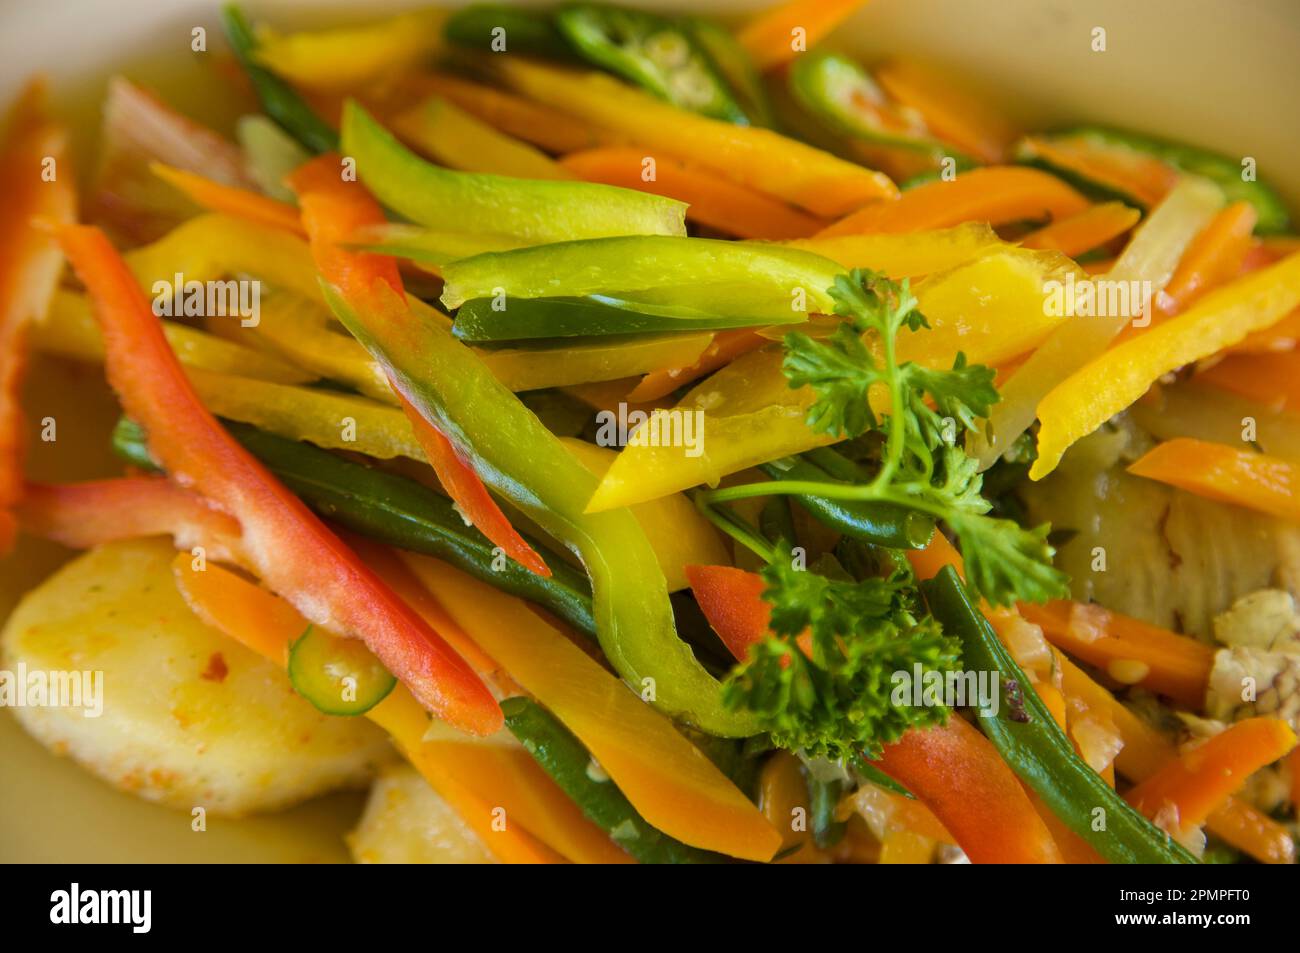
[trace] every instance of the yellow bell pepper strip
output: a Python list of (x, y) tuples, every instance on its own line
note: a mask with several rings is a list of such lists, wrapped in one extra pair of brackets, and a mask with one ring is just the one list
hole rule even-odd
[[(713, 564), (727, 561), (728, 552), (715, 528), (684, 495), (675, 494), (632, 507), (632, 511), (655, 551), (656, 557), (665, 576), (669, 593), (688, 588), (687, 570), (691, 564)], [(617, 456), (616, 451), (575, 438), (561, 438), (561, 442), (595, 477), (602, 477)]]
[[(267, 353), (177, 322), (167, 321), (163, 323), (163, 332), (177, 357), (187, 369), (199, 369), (226, 374), (234, 374), (265, 381), (284, 384), (298, 384), (314, 380), (317, 375)], [(45, 319), (32, 327), (31, 344), (38, 351), (88, 363), (102, 363), (105, 355), (103, 338), (88, 301), (81, 293), (61, 289), (55, 292)]]
[(443, 270), (445, 285), (440, 301), (451, 310), (472, 299), (502, 297), (533, 298), (610, 293), (633, 304), (650, 304), (690, 313), (758, 315), (778, 324), (802, 321), (808, 312), (828, 312), (834, 307), (827, 290), (840, 270), (834, 262), (812, 253), (773, 244), (659, 236), (629, 236), (538, 246), (482, 255), (450, 263)]
[[(382, 211), (357, 183), (343, 181), (338, 157), (326, 154), (297, 169), (287, 181), (299, 196), (304, 226), (311, 238), (313, 253), (324, 281), (329, 283), (336, 293), (353, 302), (366, 302), (376, 286), (383, 286), (404, 310), (404, 291), (395, 258), (339, 248), (337, 241), (360, 226), (384, 221)], [(462, 511), (466, 519), (517, 562), (539, 575), (550, 576), (550, 569), (509, 522), (461, 450), (407, 401), (396, 385), (399, 402), (413, 426), (415, 435), (443, 486)]]
[(177, 547), (188, 551), (197, 546), (205, 547), (207, 558), (242, 561), (241, 528), (237, 520), (216, 509), (196, 493), (156, 476), (138, 476), (68, 484), (28, 484), (16, 511), (23, 531), (78, 550), (114, 541), (154, 535), (172, 535)]
[(1130, 473), (1167, 484), (1215, 500), (1241, 506), (1291, 521), (1300, 521), (1300, 464), (1252, 451), (1190, 438), (1177, 438), (1158, 445), (1128, 467)]
[[(970, 440), (970, 450), (980, 458), (980, 466), (987, 469), (1032, 423), (1041, 401), (1058, 384), (1103, 352), (1126, 325), (1140, 317), (1142, 289), (1149, 288), (1153, 296), (1166, 286), (1186, 248), (1222, 204), (1222, 197), (1211, 185), (1195, 180), (1184, 180), (1136, 231), (1122, 255), (1101, 279), (1105, 284), (1056, 284), (1050, 309), (1069, 318), (1000, 386), (1001, 398), (989, 417), (987, 434)], [(1067, 291), (1072, 287), (1083, 292), (1094, 291), (1097, 307), (1080, 307), (1086, 298), (1071, 301)], [(1126, 291), (1127, 305), (1117, 292)], [(1115, 295), (1103, 294), (1103, 289), (1114, 289)]]
[(596, 761), (648, 823), (685, 844), (749, 860), (767, 861), (780, 846), (780, 837), (738, 788), (669, 721), (614, 678), (577, 646), (521, 602), (436, 561), (404, 553), (404, 559), (449, 612), (529, 692), (584, 743)]
[[(590, 513), (635, 503), (701, 484), (715, 485), (722, 477), (745, 468), (835, 442), (830, 436), (813, 432), (803, 419), (814, 397), (811, 387), (792, 390), (782, 368), (782, 351), (777, 346), (742, 355), (692, 390), (678, 404), (679, 409), (704, 411), (703, 454), (687, 458), (680, 448), (632, 444), (623, 450), (588, 506)], [(899, 334), (898, 357), (931, 367), (950, 368), (959, 350), (973, 363), (999, 364), (1032, 348), (1065, 319), (1046, 310), (1044, 283), (1077, 274), (1077, 268), (1060, 254), (1003, 247), (921, 282), (913, 288), (931, 329)]]
[[(585, 842), (599, 849), (599, 841), (573, 821), (571, 806), (566, 809), (561, 798), (548, 797), (545, 786), (550, 780), (528, 771), (520, 754), (491, 740), (478, 743), (426, 739), (431, 722), (409, 691), (400, 683), (385, 700), (365, 714), (367, 718), (388, 731), (405, 757), (439, 793), (443, 794), (499, 860), (506, 863), (557, 863), (563, 859), (555, 852)], [(181, 552), (172, 565), (176, 585), (188, 605), (202, 621), (284, 668), (290, 646), (309, 624), (291, 605), (264, 589), (219, 566), (209, 564), (202, 573), (194, 571), (189, 555)], [(506, 807), (507, 823), (503, 828), (492, 824), (493, 807)], [(540, 799), (553, 813), (529, 809)], [(599, 854), (607, 861), (616, 860), (608, 850)]]
[(888, 177), (767, 129), (738, 126), (680, 110), (603, 74), (575, 71), (517, 57), (495, 57), (491, 64), (510, 86), (527, 97), (570, 114), (645, 148), (647, 156), (669, 156), (704, 167), (731, 181), (782, 200), (821, 217), (838, 217), (869, 202), (897, 197), (897, 188)]
[(239, 187), (222, 184), (200, 175), (154, 161), (149, 167), (155, 175), (174, 186), (198, 205), (212, 212), (222, 213), (274, 228), (283, 229), (305, 238), (297, 210), (292, 205)]
[(657, 368), (646, 374), (636, 386), (625, 395), (629, 404), (658, 401), (684, 385), (692, 382), (726, 365), (736, 358), (765, 346), (769, 340), (749, 329), (738, 329), (717, 334), (699, 357), (691, 364), (671, 363)]
[(571, 181), (539, 181), (478, 173), (453, 171), (432, 165), (409, 151), (352, 99), (344, 104), (342, 127), (342, 150), (355, 160), (360, 178), (388, 208), (431, 228), (445, 228), (449, 222), (491, 222), (494, 233), (514, 236), (530, 242), (564, 241), (619, 235), (684, 235), (685, 205), (674, 200), (599, 184)]
[(1006, 245), (986, 223), (969, 222), (943, 229), (905, 233), (881, 233), (800, 239), (786, 242), (788, 246), (816, 253), (834, 261), (845, 269), (866, 268), (882, 273), (896, 280), (939, 272), (965, 263)]
[(394, 131), (421, 153), (447, 167), (464, 171), (532, 179), (573, 179), (575, 175), (536, 148), (501, 132), (450, 102), (437, 96), (431, 96), (392, 117), (390, 123)]
[(432, 72), (416, 74), (405, 79), (394, 92), (395, 101), (408, 102), (430, 95), (439, 96), (505, 134), (534, 145), (550, 153), (563, 155), (614, 142), (619, 137), (601, 131), (559, 110), (551, 109), (508, 92), (447, 73)]
[(820, 41), (865, 4), (866, 0), (790, 0), (785, 3), (762, 12), (747, 22), (739, 33), (739, 40), (760, 70), (769, 70), (788, 62)]
[(1212, 812), (1240, 790), (1255, 771), (1284, 757), (1296, 744), (1296, 736), (1285, 720), (1274, 718), (1251, 718), (1236, 723), (1164, 765), (1126, 793), (1126, 799), (1148, 817), (1167, 827), (1174, 836), (1189, 833), (1208, 819)]
[(6, 220), (0, 230), (0, 558), (8, 554), (14, 542), (16, 523), (10, 510), (22, 495), (24, 422), (21, 404), (30, 326), (44, 317), (59, 279), (63, 259), (56, 243), (33, 226), (31, 219), (36, 215), (58, 222), (72, 222), (76, 215), (75, 173), (68, 152), (66, 130), (46, 116), (44, 85), (39, 79), (26, 87), (10, 115), (0, 151), (0, 180), (6, 184)]
[(1141, 218), (1141, 211), (1118, 202), (1108, 202), (1091, 206), (1078, 214), (1052, 223), (1032, 232), (1021, 239), (1021, 244), (1026, 248), (1056, 250), (1073, 258), (1107, 243), (1131, 229)]
[(247, 559), (267, 582), (288, 597), (315, 623), (365, 641), (391, 672), (405, 682), (425, 706), (461, 729), (484, 735), (498, 729), (503, 721), (498, 705), (480, 681), (439, 636), (397, 599), (307, 508), (228, 435), (203, 406), (167, 344), (158, 321), (130, 271), (99, 230), (82, 226), (61, 226), (56, 235), (94, 300), (106, 343), (108, 377), (128, 413), (147, 428), (151, 453), (179, 483), (195, 488), (240, 520)]
[(1272, 325), (1300, 305), (1300, 254), (1296, 254), (1206, 295), (1184, 313), (1127, 342), (1117, 345), (1060, 383), (1038, 404), (1038, 416), (1042, 424), (1038, 437), (1038, 455), (1029, 474), (1032, 480), (1040, 479), (1055, 468), (1067, 448), (1137, 400), (1159, 378), (1183, 366), (1209, 356), (1242, 340), (1248, 333)]
[(686, 219), (728, 234), (747, 239), (789, 239), (812, 235), (824, 226), (822, 221), (766, 195), (721, 177), (713, 171), (669, 157), (655, 158), (652, 176), (648, 173), (645, 151), (629, 146), (611, 146), (568, 154), (561, 160), (562, 166), (574, 175), (585, 180), (654, 193), (688, 203)]
[(388, 74), (398, 72), (431, 57), (442, 46), (442, 26), (447, 14), (438, 10), (423, 10), (403, 14), (375, 22), (314, 32), (304, 32), (282, 35), (262, 25), (256, 31), (257, 46), (252, 55), (253, 60), (293, 84), (310, 89), (337, 92), (355, 90)]
[(713, 336), (707, 332), (644, 336), (632, 341), (622, 341), (621, 337), (605, 338), (566, 347), (536, 349), (522, 348), (481, 349), (473, 352), (499, 381), (511, 391), (526, 391), (621, 379), (648, 372), (666, 365), (679, 366), (692, 364), (707, 350)]
[[(1124, 744), (1116, 756), (1115, 765), (1124, 776), (1137, 783), (1149, 778), (1165, 764), (1177, 758), (1177, 753), (1172, 743), (1117, 700), (1114, 696), (1061, 654), (1056, 652), (1057, 666), (1062, 673), (1064, 689), (1072, 704), (1079, 704), (1112, 722), (1119, 731)], [(1263, 863), (1288, 864), (1296, 863), (1296, 844), (1285, 828), (1243, 800), (1231, 796), (1226, 802), (1212, 812), (1207, 821), (1207, 830)]]
[(1217, 389), (1229, 391), (1272, 410), (1294, 414), (1300, 411), (1300, 352), (1289, 350), (1257, 354), (1232, 354), (1198, 374), (1196, 379)]
[(1016, 134), (1006, 118), (993, 111), (984, 101), (965, 92), (961, 84), (916, 61), (894, 59), (878, 65), (873, 71), (876, 81), (899, 105), (916, 111), (933, 134), (984, 163), (996, 164), (1004, 161)]
[(1211, 646), (1096, 606), (1057, 600), (1041, 605), (1021, 603), (1019, 613), (1030, 622), (1041, 627), (1048, 641), (1072, 655), (1104, 670), (1116, 662), (1133, 661), (1146, 668), (1146, 674), (1135, 683), (1194, 708), (1199, 708), (1204, 700), (1214, 653)]
[(1019, 166), (993, 166), (960, 173), (952, 180), (937, 180), (911, 189), (893, 202), (878, 202), (864, 207), (827, 227), (817, 237), (823, 237), (884, 232), (892, 233), (945, 228), (973, 220), (999, 226), (1020, 220), (1049, 218), (1055, 220), (1078, 214), (1088, 207), (1088, 200), (1070, 186), (1046, 172)]
[(254, 275), (277, 287), (281, 287), (318, 302), (321, 296), (309, 247), (301, 238), (282, 230), (269, 229), (236, 217), (214, 214), (204, 214), (186, 221), (152, 244), (131, 250), (125, 256), (132, 272), (146, 289), (158, 281), (172, 283), (176, 274), (182, 274), (185, 280), (202, 282), (238, 274)]

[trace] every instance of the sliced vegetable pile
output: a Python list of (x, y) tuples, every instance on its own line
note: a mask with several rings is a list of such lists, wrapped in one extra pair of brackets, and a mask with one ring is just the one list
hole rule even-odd
[[(0, 554), (20, 529), (82, 549), (149, 534), (173, 537), (176, 588), (203, 622), (285, 670), (294, 691), (331, 718), (365, 716), (382, 728), (465, 828), (458, 840), (503, 862), (1032, 862), (1191, 863), (1224, 855), (1294, 863), (1297, 612), (1266, 645), (1171, 630), (1088, 601), (1090, 581), (1063, 572), (1056, 548), (1080, 528), (1030, 520), (1023, 488), (1087, 468), (1089, 448), (1189, 379), (1282, 420), (1231, 445), (1190, 432), (1154, 437), (1090, 485), (1118, 479), (1300, 522), (1300, 431), (1287, 424), (1300, 358), (1300, 246), (1280, 197), (1229, 157), (1124, 131), (1092, 126), (1024, 134), (943, 74), (904, 57), (868, 64), (823, 42), (862, 0), (792, 0), (733, 29), (702, 19), (586, 2), (539, 10), (480, 4), (318, 32), (280, 34), (228, 5), (222, 15), (238, 70), (220, 74), (257, 111), (239, 121), (237, 145), (121, 79), (112, 86), (103, 166), (80, 225), (64, 133), (34, 85), (19, 102), (0, 161), (20, 201), (0, 240)], [(74, 485), (24, 480), (20, 391), (28, 344), (49, 356), (101, 364), (123, 411), (110, 440), (129, 474)], [(1226, 703), (1239, 670), (1267, 687), (1250, 705)], [(252, 287), (254, 311), (233, 313), (231, 294)], [(125, 115), (147, 123), (154, 137), (123, 133)], [(1288, 776), (1291, 792), (1268, 800), (1260, 790)]]

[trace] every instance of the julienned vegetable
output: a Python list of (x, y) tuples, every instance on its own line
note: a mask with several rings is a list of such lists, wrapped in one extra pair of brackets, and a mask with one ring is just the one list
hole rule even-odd
[(713, 330), (801, 322), (804, 315), (793, 311), (778, 320), (768, 316), (694, 314), (684, 308), (641, 306), (604, 295), (591, 295), (583, 297), (509, 298), (479, 298), (467, 301), (457, 311), (453, 332), (458, 339), (470, 343), (490, 343), (512, 341), (541, 341), (560, 338)]
[(748, 119), (728, 88), (707, 53), (695, 41), (688, 29), (653, 13), (604, 5), (579, 3), (564, 7), (554, 16), (557, 27), (576, 51), (591, 63), (623, 77), (676, 106), (729, 122), (746, 123)]
[(343, 104), (342, 150), (355, 160), (358, 177), (387, 207), (431, 228), (445, 228), (457, 222), (459, 231), (512, 237), (527, 242), (552, 242), (622, 235), (684, 235), (684, 204), (659, 196), (592, 183), (517, 179), (478, 173), (458, 172), (434, 166), (409, 151), (352, 99)]
[(641, 863), (722, 863), (728, 861), (724, 856), (682, 844), (646, 823), (611, 779), (601, 776), (601, 769), (578, 739), (543, 708), (525, 697), (514, 697), (501, 702), (507, 727), (554, 780), (582, 809), (586, 816), (608, 833), (615, 842)]
[(387, 697), (396, 685), (396, 680), (361, 643), (333, 635), (318, 627), (310, 626), (290, 646), (287, 669), (290, 681), (296, 691), (320, 711), (328, 715), (349, 716), (364, 714)]
[[(357, 533), (405, 550), (433, 555), (505, 591), (539, 604), (583, 633), (595, 634), (588, 580), (534, 540), (529, 543), (546, 557), (552, 574), (545, 578), (510, 561), (497, 558), (494, 545), (475, 528), (467, 526), (451, 501), (410, 479), (360, 464), (312, 445), (279, 437), (248, 425), (226, 422), (226, 429), (282, 482), (322, 517)], [(123, 417), (113, 432), (113, 449), (137, 466), (153, 468), (142, 427)]]
[[(1090, 843), (1103, 857), (1114, 863), (1195, 863), (1197, 859), (1135, 811), (1081, 759), (1029, 682), (965, 591), (964, 586), (953, 567), (947, 567), (923, 587), (930, 609), (946, 630), (962, 640), (964, 666), (969, 670), (997, 672), (1001, 681), (998, 713), (979, 712), (979, 725), (1024, 782), (1038, 794), (1069, 829)], [(1097, 830), (1094, 820), (1098, 809), (1105, 813), (1105, 830)]]
[(254, 56), (257, 46), (253, 31), (241, 9), (236, 4), (228, 4), (222, 8), (222, 15), (228, 38), (235, 53), (246, 71), (265, 112), (287, 132), (312, 153), (331, 151), (338, 147), (338, 134), (314, 113), (304, 100), (285, 82), (257, 63)]
[(257, 461), (230, 438), (200, 402), (164, 338), (158, 321), (130, 271), (101, 232), (86, 226), (63, 226), (56, 234), (93, 298), (105, 339), (107, 372), (126, 410), (148, 429), (150, 452), (169, 473), (220, 504), (240, 521), (247, 556), (268, 584), (305, 609), (310, 621), (362, 639), (431, 711), (472, 733), (489, 734), (501, 725), (500, 709), (481, 681), (427, 624), (392, 594), (301, 501), (286, 490)]
[(671, 308), (712, 315), (761, 317), (768, 323), (788, 323), (792, 318), (801, 319), (809, 312), (829, 312), (834, 304), (827, 292), (840, 270), (835, 263), (814, 253), (769, 243), (744, 243), (696, 238), (640, 236), (616, 237), (564, 243), (480, 255), (448, 264), (443, 271), (445, 286), (441, 299), (446, 308), (456, 308), (476, 298), (535, 298), (605, 294), (627, 301), (631, 307)]

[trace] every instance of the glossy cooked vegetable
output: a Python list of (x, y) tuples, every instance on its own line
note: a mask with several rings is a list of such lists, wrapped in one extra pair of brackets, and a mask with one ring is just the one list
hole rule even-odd
[(287, 673), (295, 691), (325, 715), (354, 716), (366, 713), (390, 694), (397, 681), (360, 642), (335, 636), (318, 627), (310, 626), (290, 646), (287, 664)]

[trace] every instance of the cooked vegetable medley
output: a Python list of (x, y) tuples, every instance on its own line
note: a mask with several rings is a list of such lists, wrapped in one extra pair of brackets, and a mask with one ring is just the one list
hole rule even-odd
[[(38, 78), (13, 105), (0, 159), (8, 196), (0, 236), (0, 555), (18, 561), (38, 537), (81, 551), (17, 605), (0, 640), (0, 700), (33, 736), (108, 782), (169, 806), (235, 815), (275, 809), (344, 785), (373, 784), (371, 802), (349, 842), (358, 861), (557, 863), (1295, 863), (1300, 717), (1300, 244), (1280, 196), (1235, 157), (1102, 125), (1022, 130), (954, 79), (907, 56), (867, 61), (837, 43), (836, 28), (863, 3), (792, 0), (738, 24), (592, 2), (526, 9), (477, 3), (314, 32), (282, 32), (230, 5), (222, 11), (228, 46), (205, 59), (239, 123), (175, 110), (165, 95), (114, 77), (95, 154), (75, 154)], [(24, 382), (71, 363), (108, 383), (64, 396), (95, 428), (54, 416)], [(68, 482), (40, 481), (54, 429), (96, 448)]]

